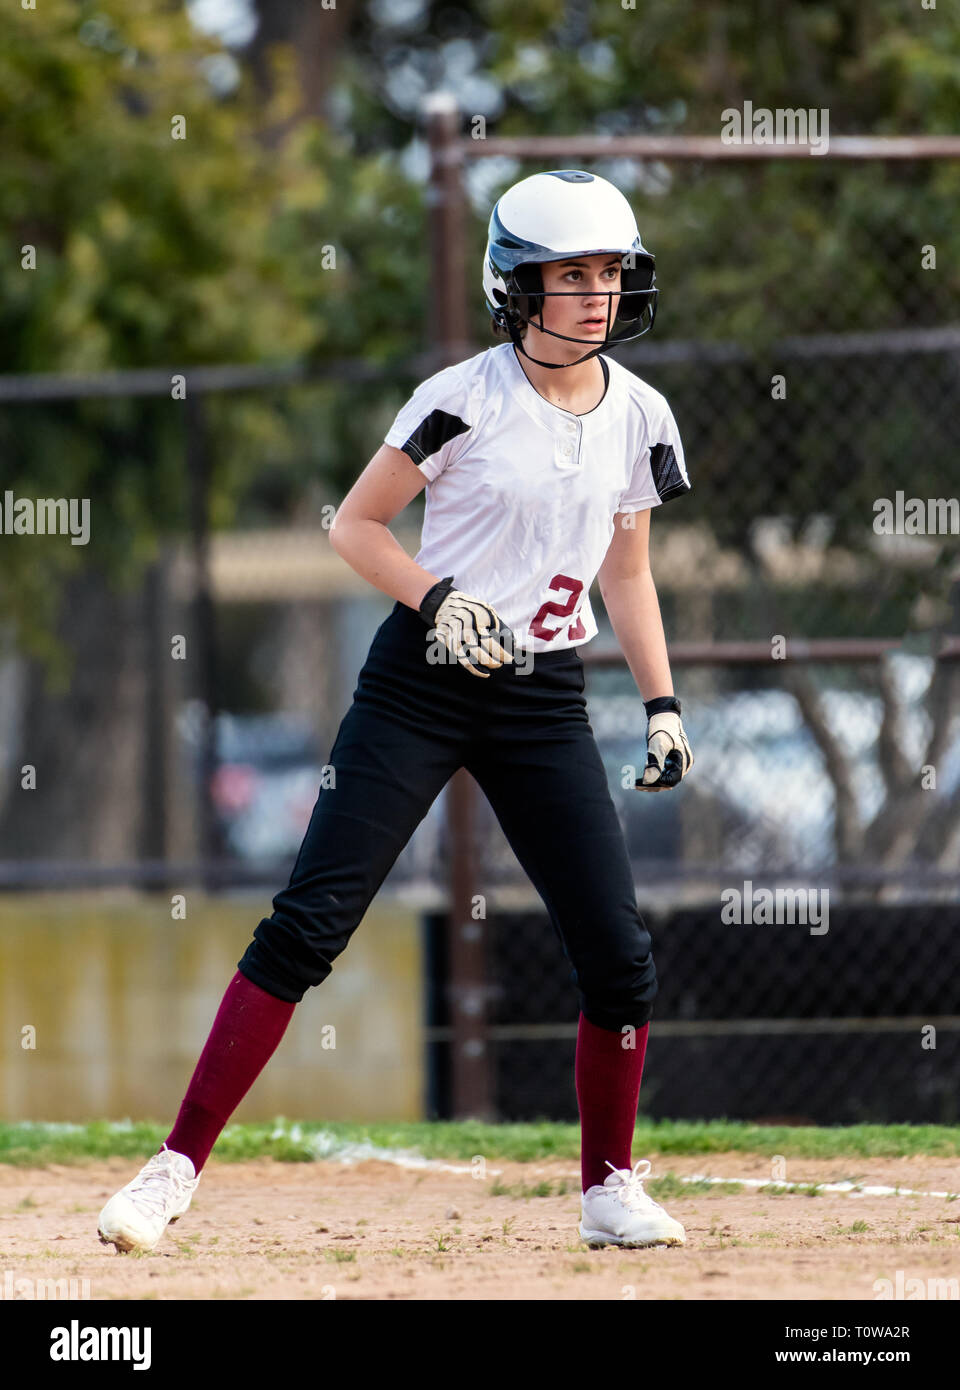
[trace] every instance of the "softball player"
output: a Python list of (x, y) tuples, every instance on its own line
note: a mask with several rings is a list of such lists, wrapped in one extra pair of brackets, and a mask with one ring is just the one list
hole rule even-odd
[[(664, 398), (601, 351), (648, 331), (656, 311), (654, 257), (644, 249), (629, 203), (613, 185), (584, 171), (560, 170), (524, 178), (493, 209), (483, 267), (484, 294), (500, 344), (432, 376), (417, 388), (338, 511), (330, 543), (354, 569), (397, 601), (374, 638), (330, 756), (336, 785), (321, 789), (288, 886), (274, 898), (272, 915), (260, 922), (227, 990), (171, 1132), (161, 1149), (100, 1213), (99, 1236), (120, 1251), (154, 1248), (168, 1223), (184, 1215), (216, 1138), (280, 1042), (296, 1004), (327, 976), (403, 847), (453, 773), (464, 766), (480, 784), (524, 870), (540, 893), (574, 973), (580, 1004), (575, 1075), (581, 1126), (581, 1238), (593, 1245), (682, 1244), (684, 1229), (642, 1190), (650, 1162), (632, 1164), (631, 1147), (656, 980), (650, 937), (640, 914), (623, 836), (586, 710), (581, 646), (598, 632), (588, 593), (597, 576), (611, 621), (645, 702), (648, 744), (636, 786), (654, 791), (676, 786), (693, 763), (673, 689), (647, 547), (651, 510), (690, 488), (676, 425)], [(422, 547), (412, 560), (389, 533), (388, 523), (426, 486)]]

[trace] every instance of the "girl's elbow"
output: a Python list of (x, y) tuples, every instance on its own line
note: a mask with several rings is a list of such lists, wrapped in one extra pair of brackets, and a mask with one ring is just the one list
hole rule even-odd
[(343, 552), (342, 548), (347, 534), (349, 530), (349, 523), (335, 516), (328, 533), (329, 542), (334, 551), (340, 556)]

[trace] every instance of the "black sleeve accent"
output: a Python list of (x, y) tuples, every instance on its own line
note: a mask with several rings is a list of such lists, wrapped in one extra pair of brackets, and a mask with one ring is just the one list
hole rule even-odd
[(650, 452), (651, 470), (657, 492), (662, 502), (689, 491), (689, 484), (685, 481), (678, 465), (673, 446), (661, 443), (651, 446)]
[(454, 438), (468, 430), (470, 426), (458, 417), (436, 408), (425, 418), (414, 432), (401, 447), (416, 464), (420, 464)]

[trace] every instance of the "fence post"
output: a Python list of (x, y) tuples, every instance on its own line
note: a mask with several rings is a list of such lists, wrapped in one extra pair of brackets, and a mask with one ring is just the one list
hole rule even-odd
[(200, 741), (198, 803), (198, 837), (203, 880), (208, 890), (216, 888), (219, 880), (218, 865), (221, 849), (219, 829), (212, 793), (212, 782), (217, 765), (216, 726), (217, 700), (215, 615), (210, 574), (209, 551), (210, 476), (208, 443), (202, 393), (188, 393), (185, 399), (186, 442), (194, 576), (192, 633), (195, 650), (194, 689), (203, 707), (203, 724)]
[[(170, 629), (168, 595), (168, 554), (163, 545), (158, 558), (147, 570), (144, 583), (145, 670), (146, 674), (142, 789), (141, 854), (146, 861), (166, 862), (169, 848), (170, 732), (172, 725)], [(155, 887), (161, 891), (167, 884), (159, 881)]]
[[(447, 992), (451, 1031), (451, 1107), (454, 1118), (494, 1119), (491, 1062), (486, 1018), (488, 991), (485, 926), (473, 916), (476, 879), (474, 814), (476, 802), (476, 785), (465, 769), (459, 769), (448, 788), (450, 855)], [(459, 142), (459, 110), (453, 94), (435, 91), (424, 101), (430, 153), (429, 214), (431, 331), (445, 365), (461, 358), (467, 338), (467, 316), (464, 238), (466, 217), (462, 174), (463, 158)]]

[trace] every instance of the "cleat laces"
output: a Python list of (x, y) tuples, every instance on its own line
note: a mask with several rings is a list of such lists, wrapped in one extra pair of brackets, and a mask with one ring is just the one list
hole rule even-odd
[(168, 1150), (153, 1156), (128, 1190), (128, 1196), (156, 1216), (165, 1217), (169, 1206), (173, 1205), (196, 1188), (200, 1178), (188, 1179), (163, 1159)]
[(648, 1159), (641, 1159), (635, 1163), (628, 1177), (624, 1178), (622, 1174), (625, 1170), (617, 1170), (612, 1163), (606, 1161), (608, 1167), (621, 1178), (620, 1185), (613, 1187), (625, 1207), (634, 1212), (657, 1212), (665, 1215), (664, 1209), (657, 1204), (643, 1189), (642, 1183), (649, 1176), (652, 1165)]

